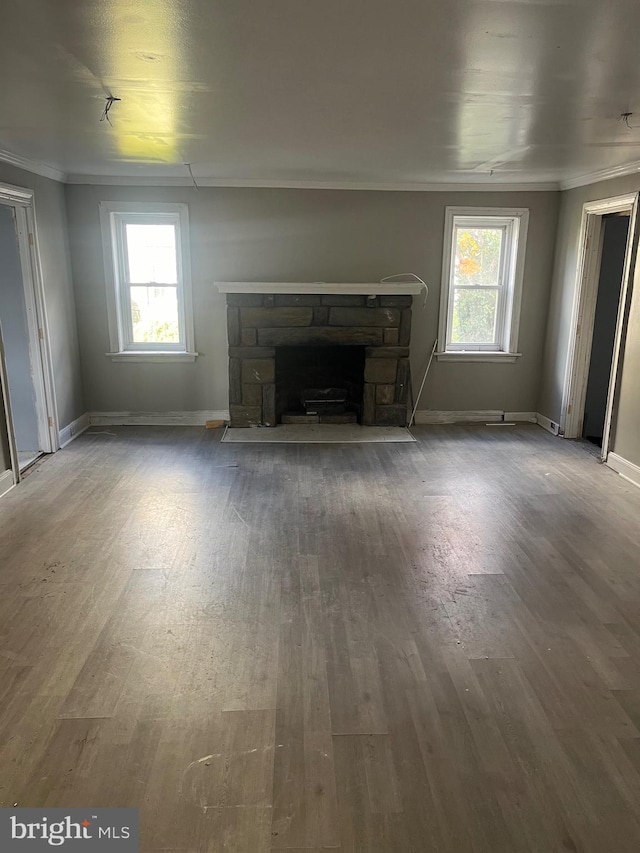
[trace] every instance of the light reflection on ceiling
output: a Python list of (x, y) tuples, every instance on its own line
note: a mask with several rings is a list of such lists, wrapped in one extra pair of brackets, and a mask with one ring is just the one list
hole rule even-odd
[[(640, 92), (635, 33), (640, 25), (640, 5), (621, 0), (409, 0), (271, 0), (266, 4), (241, 0), (115, 0), (30, 0), (3, 8), (3, 47), (0, 57), (0, 149), (78, 176), (106, 175), (186, 178), (188, 162), (200, 178), (263, 182), (311, 182), (412, 183), (443, 181), (554, 181), (640, 161)], [(99, 121), (107, 95), (121, 98), (110, 111), (111, 124)], [(629, 127), (619, 120), (622, 112), (633, 113)]]

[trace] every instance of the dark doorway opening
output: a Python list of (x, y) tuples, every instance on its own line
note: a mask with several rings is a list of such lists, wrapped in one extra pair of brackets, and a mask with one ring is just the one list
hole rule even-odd
[(602, 446), (619, 305), (630, 219), (629, 215), (611, 214), (603, 216), (603, 243), (590, 362), (585, 402), (582, 436), (598, 446)]
[(361, 422), (364, 382), (365, 346), (309, 346), (305, 347), (277, 347), (275, 359), (276, 400), (276, 422), (313, 422), (328, 423)]

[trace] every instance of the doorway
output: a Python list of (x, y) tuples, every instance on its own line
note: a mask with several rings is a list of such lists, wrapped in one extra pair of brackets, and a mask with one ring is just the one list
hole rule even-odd
[(624, 339), (626, 310), (630, 293), (630, 279), (637, 250), (636, 222), (638, 193), (585, 204), (583, 210), (573, 321), (572, 346), (568, 366), (563, 404), (563, 433), (566, 438), (585, 438), (600, 446), (602, 460), (607, 458), (611, 422), (615, 405), (619, 358)]
[(39, 433), (39, 420), (33, 378), (32, 358), (27, 321), (27, 312), (16, 225), (15, 211), (10, 206), (0, 205), (0, 256), (2, 260), (0, 275), (0, 324), (4, 346), (6, 378), (13, 422), (13, 433), (21, 472), (33, 462), (45, 451)]
[(38, 275), (39, 270), (31, 194), (18, 188), (0, 187), (0, 331), (3, 355), (3, 387), (12, 454), (15, 482), (19, 481), (21, 474), (43, 454), (51, 452), (57, 447), (53, 434), (55, 427), (52, 390), (46, 374), (48, 363), (48, 352), (45, 345), (45, 330), (43, 296)]
[(602, 216), (603, 240), (590, 360), (585, 398), (582, 437), (601, 447), (604, 433), (609, 385), (614, 347), (617, 318), (621, 292), (630, 219), (629, 214), (613, 213)]

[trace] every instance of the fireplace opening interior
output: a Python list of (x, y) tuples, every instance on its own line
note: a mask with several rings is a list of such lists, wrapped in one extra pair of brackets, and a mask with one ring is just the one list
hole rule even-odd
[(307, 346), (299, 347), (288, 346), (276, 348), (275, 365), (276, 405), (276, 423), (361, 423), (364, 381), (365, 346)]

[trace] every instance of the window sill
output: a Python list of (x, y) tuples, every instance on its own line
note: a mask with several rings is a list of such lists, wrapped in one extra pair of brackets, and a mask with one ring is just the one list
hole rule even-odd
[(478, 351), (452, 351), (448, 352), (439, 352), (435, 354), (438, 361), (467, 362), (502, 363), (513, 363), (523, 354), (517, 353)]
[(172, 362), (194, 362), (198, 356), (198, 352), (191, 352), (169, 351), (165, 352), (159, 351), (136, 352), (132, 351), (124, 351), (122, 352), (110, 352), (105, 355), (115, 362), (163, 363)]

